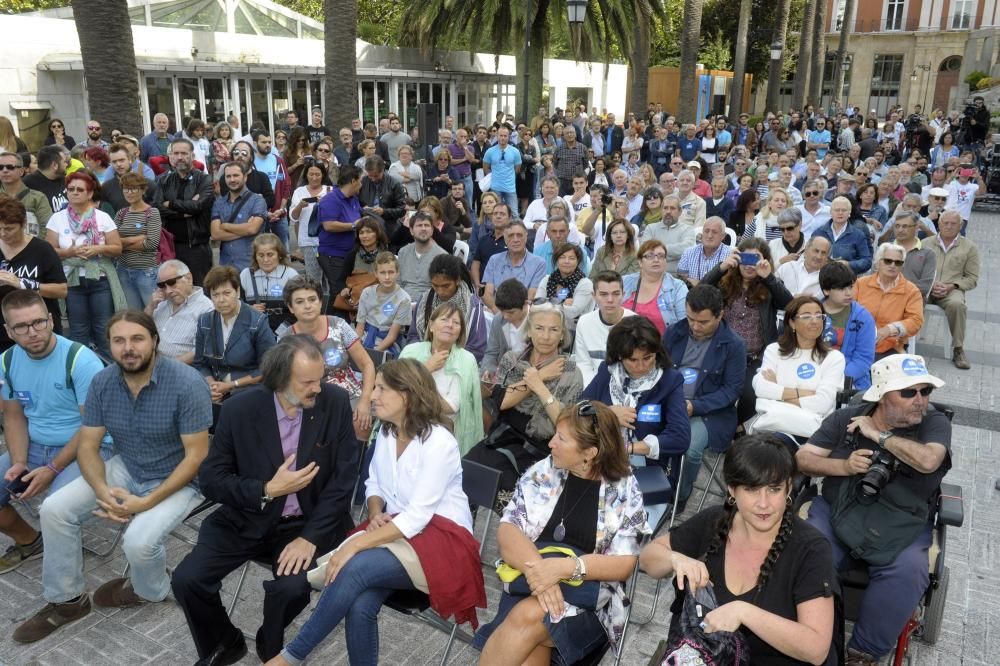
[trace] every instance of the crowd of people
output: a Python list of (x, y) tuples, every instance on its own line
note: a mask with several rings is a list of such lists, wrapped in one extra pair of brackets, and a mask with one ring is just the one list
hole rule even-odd
[[(80, 528), (91, 512), (121, 525), (129, 573), (94, 590), (93, 605), (115, 608), (163, 601), (171, 590), (184, 611), (202, 664), (234, 664), (248, 649), (218, 597), (221, 578), (250, 559), (272, 564), (255, 651), (267, 664), (299, 664), (343, 620), (351, 664), (378, 663), (378, 609), (396, 590), (420, 590), (440, 614), (473, 623), (486, 602), (472, 515), (462, 487), (462, 460), (476, 461), (500, 473), (497, 538), (510, 584), (474, 643), (484, 664), (578, 662), (606, 643), (621, 650), (625, 581), (638, 561), (652, 576), (677, 576), (674, 636), (685, 596), (715, 580), (719, 607), (704, 618), (703, 631), (741, 631), (757, 664), (827, 663), (832, 643), (836, 572), (855, 550), (837, 526), (866, 471), (873, 452), (886, 451), (908, 474), (883, 492), (902, 502), (927, 502), (949, 466), (950, 428), (928, 400), (940, 383), (913, 350), (929, 304), (944, 310), (952, 338), (951, 361), (964, 370), (965, 295), (979, 280), (980, 253), (966, 234), (973, 202), (986, 191), (976, 151), (961, 150), (941, 113), (863, 117), (859, 109), (826, 115), (809, 107), (751, 122), (714, 115), (687, 125), (655, 104), (618, 125), (614, 114), (555, 109), (519, 123), (500, 112), (492, 126), (457, 127), (449, 115), (434, 142), (404, 129), (398, 116), (328, 132), (317, 109), (305, 127), (291, 111), (273, 133), (256, 120), (243, 136), (236, 115), (213, 127), (193, 118), (175, 135), (162, 113), (142, 138), (87, 122), (87, 141), (75, 143), (60, 120), (50, 122), (51, 140), (33, 156), (0, 129), (0, 294), (4, 327), (0, 342), (7, 453), (1, 458), (0, 531), (13, 542), (0, 560), (0, 574), (42, 556), (45, 607), (15, 630), (15, 641), (34, 642), (89, 613)], [(847, 663), (871, 665), (885, 654), (926, 587), (928, 532), (914, 523), (910, 541), (866, 560), (883, 574), (868, 595), (894, 589), (891, 613), (871, 604), (853, 629)], [(649, 535), (687, 505), (706, 450), (724, 454), (725, 500), (642, 547)], [(198, 545), (171, 574), (165, 568), (165, 538), (203, 499), (220, 505), (202, 524)], [(798, 473), (835, 478), (804, 522), (792, 514), (791, 488)], [(677, 495), (645, 503), (635, 469), (658, 469)], [(323, 591), (318, 605), (293, 641), (285, 643), (284, 629), (307, 607), (311, 586)], [(48, 492), (37, 531), (10, 506)], [(349, 513), (359, 484), (368, 518), (356, 528)], [(838, 395), (864, 390), (864, 407), (838, 408)]]

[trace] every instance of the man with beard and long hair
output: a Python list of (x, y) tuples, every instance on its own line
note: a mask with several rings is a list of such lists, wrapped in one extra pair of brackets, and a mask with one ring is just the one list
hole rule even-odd
[(199, 481), (205, 497), (223, 505), (202, 523), (197, 546), (174, 571), (172, 582), (175, 597), (184, 611), (202, 664), (235, 664), (247, 651), (244, 635), (231, 623), (219, 594), (221, 579), (251, 559), (270, 561), (275, 578), (264, 583), (263, 621), (256, 635), (256, 652), (264, 663), (282, 651), (284, 630), (309, 603), (311, 588), (305, 574), (315, 566), (315, 558), (339, 545), (353, 525), (349, 512), (360, 452), (352, 424), (352, 411), (347, 391), (324, 381), (325, 363), (321, 346), (309, 335), (289, 335), (265, 353), (261, 363), (262, 382), (224, 402), (210, 452), (200, 472)]
[[(121, 310), (110, 318), (106, 331), (114, 364), (98, 372), (90, 383), (78, 438), (77, 462), (83, 475), (47, 499), (40, 512), (42, 538), (46, 545), (42, 572), (43, 594), (46, 605), (14, 631), (13, 639), (23, 644), (38, 641), (64, 625), (85, 617), (91, 610), (91, 601), (86, 589), (82, 551), (82, 523), (95, 515), (115, 523), (125, 524), (123, 550), (130, 567), (130, 576), (111, 579), (95, 590), (93, 603), (103, 608), (123, 608), (164, 600), (171, 588), (166, 565), (165, 539), (201, 499), (194, 478), (209, 449), (208, 430), (213, 421), (209, 388), (195, 370), (177, 361), (157, 355), (158, 333), (151, 315), (135, 310)], [(100, 455), (100, 445), (106, 434), (113, 438), (113, 456), (105, 462)]]

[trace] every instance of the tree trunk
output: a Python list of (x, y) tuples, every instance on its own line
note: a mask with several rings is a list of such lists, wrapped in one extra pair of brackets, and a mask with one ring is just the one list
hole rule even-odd
[(815, 15), (813, 25), (812, 59), (810, 69), (808, 102), (815, 106), (820, 106), (822, 102), (822, 94), (824, 71), (826, 56), (825, 37), (827, 21), (827, 0), (815, 0)]
[(632, 80), (629, 103), (629, 109), (635, 113), (638, 118), (645, 114), (648, 98), (649, 70), (650, 38), (651, 25), (637, 19), (633, 25), (633, 46), (630, 56), (630, 61)]
[(848, 41), (851, 30), (852, 19), (854, 12), (855, 0), (846, 0), (844, 15), (841, 28), (836, 60), (835, 67), (835, 82), (832, 97), (834, 103), (833, 106), (841, 105), (846, 107), (846, 100), (841, 99), (843, 92), (845, 73), (843, 66), (847, 50)]
[(743, 103), (748, 34), (752, 5), (752, 0), (741, 0), (734, 60), (734, 77), (730, 100), (729, 116), (731, 120), (743, 112)]
[[(539, 107), (542, 99), (544, 51), (549, 35), (547, 17), (549, 0), (536, 0), (531, 7), (530, 19), (531, 23), (527, 56), (525, 60), (522, 43), (516, 46), (518, 56), (516, 69), (517, 81), (517, 109), (501, 109), (508, 113), (517, 115), (519, 120), (528, 123)], [(525, 86), (524, 67), (527, 67), (527, 90), (522, 90)]]
[[(766, 110), (780, 115), (780, 88), (782, 83), (783, 57), (777, 60), (770, 60), (766, 100)], [(780, 0), (777, 9), (777, 17), (771, 43), (777, 42), (782, 44), (782, 55), (785, 49), (785, 39), (790, 11), (791, 0)]]
[(813, 34), (816, 0), (807, 0), (804, 9), (803, 20), (800, 32), (799, 47), (796, 69), (792, 106), (798, 110), (803, 110), (810, 72), (810, 68)]
[(700, 35), (703, 5), (703, 0), (685, 0), (684, 14), (681, 41), (679, 92), (677, 111), (677, 117), (681, 123), (692, 123), (696, 121), (698, 90), (698, 85), (696, 73), (697, 61), (700, 44)]
[(334, 132), (343, 127), (351, 127), (351, 121), (359, 116), (357, 81), (357, 71), (356, 46), (358, 5), (356, 0), (323, 0), (324, 13), (325, 79), (324, 103), (325, 109), (325, 124)]
[(110, 137), (111, 129), (116, 128), (139, 135), (143, 133), (139, 91), (139, 85), (132, 31), (126, 0), (73, 0), (72, 5), (75, 23), (79, 38), (89, 109), (89, 117), (100, 122), (106, 137)]

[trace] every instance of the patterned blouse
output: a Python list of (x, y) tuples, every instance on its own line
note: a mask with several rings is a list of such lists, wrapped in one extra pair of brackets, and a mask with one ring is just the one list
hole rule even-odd
[(724, 308), (724, 318), (732, 330), (743, 339), (748, 355), (760, 353), (764, 345), (762, 335), (762, 330), (759, 311), (757, 307), (748, 303), (745, 292), (738, 296)]
[[(646, 517), (642, 496), (634, 476), (630, 475), (614, 483), (602, 481), (599, 495), (595, 554), (638, 556), (640, 537), (651, 533)], [(550, 456), (536, 463), (526, 471), (519, 481), (501, 520), (518, 527), (532, 543), (540, 537), (554, 510), (569, 474), (567, 470), (555, 468)], [(620, 649), (620, 642), (625, 623), (624, 588), (621, 582), (601, 582), (596, 614), (616, 652)], [(566, 602), (566, 616), (574, 616), (584, 611)]]

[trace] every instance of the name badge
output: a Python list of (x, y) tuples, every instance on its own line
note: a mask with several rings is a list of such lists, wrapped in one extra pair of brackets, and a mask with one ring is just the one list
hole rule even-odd
[(566, 299), (569, 295), (569, 291), (567, 287), (563, 287), (558, 289), (557, 294), (557, 298), (561, 301)]
[(281, 285), (272, 285), (269, 289), (269, 293), (271, 297), (276, 298), (280, 298), (283, 293), (283, 289)]
[(382, 307), (383, 314), (387, 317), (391, 317), (394, 313), (396, 309), (395, 305), (391, 302), (386, 302)]
[(815, 376), (816, 372), (816, 366), (810, 363), (804, 363), (799, 365), (796, 372), (798, 377), (802, 379), (810, 379)]
[(661, 420), (661, 405), (655, 404), (651, 404), (640, 407), (637, 411), (637, 421), (645, 423), (659, 423)]
[(341, 350), (337, 348), (327, 350), (324, 354), (324, 357), (326, 365), (334, 367), (338, 366), (342, 363), (343, 357)]
[(689, 367), (685, 367), (680, 370), (684, 379), (684, 383), (687, 385), (694, 384), (697, 380), (699, 373), (698, 368)]
[(15, 394), (18, 401), (24, 408), (29, 408), (33, 406), (33, 399), (32, 395), (30, 391), (15, 391)]

